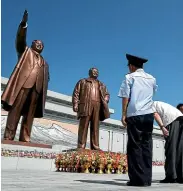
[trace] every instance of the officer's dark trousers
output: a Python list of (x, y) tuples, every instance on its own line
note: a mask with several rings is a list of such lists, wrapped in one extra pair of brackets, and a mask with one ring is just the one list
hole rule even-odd
[(127, 126), (128, 140), (127, 149), (128, 169), (128, 173), (130, 181), (132, 184), (137, 185), (151, 184), (152, 176), (152, 139), (153, 123), (154, 119), (153, 114), (145, 114), (147, 115), (143, 115), (135, 116), (127, 118)]

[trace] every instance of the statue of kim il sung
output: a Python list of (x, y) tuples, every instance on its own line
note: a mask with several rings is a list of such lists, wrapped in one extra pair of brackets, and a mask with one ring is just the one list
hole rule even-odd
[(49, 72), (48, 65), (45, 61), (41, 54), (43, 50), (44, 46), (42, 40), (34, 40), (31, 47), (28, 47), (26, 41), (28, 14), (29, 13), (25, 10), (22, 20), (18, 28), (15, 45), (18, 57), (18, 61), (10, 77), (6, 87), (3, 93), (1, 98), (2, 108), (9, 112), (8, 115), (7, 122), (4, 135), (4, 140), (14, 140), (19, 120), (21, 116), (23, 116), (20, 131), (19, 141), (26, 142), (30, 142), (31, 131), (34, 118), (39, 118), (43, 117), (44, 110), (48, 84), (49, 78)]

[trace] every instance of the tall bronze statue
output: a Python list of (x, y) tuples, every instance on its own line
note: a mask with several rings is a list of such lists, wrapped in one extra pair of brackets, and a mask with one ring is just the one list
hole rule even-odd
[(21, 116), (23, 116), (22, 121), (19, 140), (25, 142), (30, 142), (30, 138), (33, 121), (34, 118), (39, 118), (43, 117), (44, 110), (45, 106), (46, 97), (49, 78), (49, 69), (47, 64), (41, 55), (40, 55), (43, 50), (44, 46), (42, 41), (38, 40), (34, 40), (30, 49), (26, 43), (27, 24), (28, 18), (28, 12), (25, 10), (22, 20), (19, 26), (16, 38), (16, 48), (18, 56), (18, 61), (15, 67), (13, 72), (10, 77), (6, 87), (2, 95), (1, 101), (3, 109), (9, 111), (7, 121), (4, 137), (5, 140), (13, 140), (15, 136), (17, 127)]
[(78, 119), (80, 120), (79, 124), (78, 137), (78, 148), (80, 148), (85, 149), (87, 138), (88, 128), (90, 122), (90, 146), (92, 150), (100, 150), (99, 145), (99, 121), (102, 121), (110, 117), (110, 115), (108, 105), (109, 100), (110, 96), (105, 85), (97, 79), (98, 77), (98, 69), (92, 67), (89, 71), (89, 78), (79, 80), (77, 83), (73, 92), (72, 100), (74, 113), (75, 112), (77, 112)]

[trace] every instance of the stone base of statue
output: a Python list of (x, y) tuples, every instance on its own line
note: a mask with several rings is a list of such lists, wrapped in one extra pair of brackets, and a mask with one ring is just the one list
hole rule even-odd
[(104, 174), (102, 173), (111, 174), (123, 174), (127, 173), (127, 158), (125, 154), (111, 152), (99, 151), (92, 150), (86, 149), (77, 149), (73, 151), (69, 151), (64, 153), (58, 154), (55, 160), (55, 164), (56, 166), (57, 172), (66, 172), (87, 173), (93, 173)]
[(37, 143), (25, 142), (16, 141), (8, 140), (3, 140), (2, 139), (1, 144), (16, 145), (24, 146), (29, 147), (34, 147), (43, 148), (47, 148), (51, 149), (52, 147), (52, 145), (41, 144)]

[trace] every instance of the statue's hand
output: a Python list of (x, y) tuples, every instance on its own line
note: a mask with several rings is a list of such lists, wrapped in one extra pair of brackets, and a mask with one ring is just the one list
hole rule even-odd
[(27, 23), (28, 19), (28, 13), (26, 9), (24, 12), (24, 14), (22, 19), (22, 23)]
[(73, 108), (74, 112), (78, 112), (78, 106), (74, 106)]

